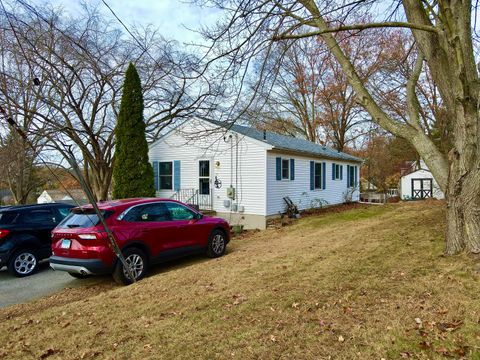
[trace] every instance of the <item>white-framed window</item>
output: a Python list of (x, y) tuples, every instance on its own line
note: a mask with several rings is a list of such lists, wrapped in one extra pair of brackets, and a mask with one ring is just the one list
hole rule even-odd
[(291, 180), (295, 180), (295, 159), (293, 158), (288, 158), (276, 157), (275, 162), (276, 160), (276, 180), (278, 181)]
[(290, 160), (288, 159), (283, 159), (282, 157), (281, 168), (282, 180), (289, 180), (290, 178)]
[(323, 184), (322, 163), (320, 162), (315, 162), (314, 165), (314, 189), (323, 189)]
[(172, 190), (173, 188), (173, 163), (172, 161), (169, 161), (165, 162), (159, 162), (159, 189), (162, 190)]
[(347, 165), (347, 187), (352, 188), (356, 187), (357, 185), (357, 168), (358, 167), (354, 166)]
[(199, 163), (199, 193), (202, 195), (209, 195), (210, 193), (210, 161), (208, 160), (200, 160)]
[(339, 164), (334, 164), (336, 163), (332, 164), (332, 179), (335, 180), (342, 180), (343, 177), (342, 176), (343, 166)]
[(310, 191), (319, 190), (325, 190), (327, 185), (326, 178), (326, 162), (320, 162), (310, 161)]

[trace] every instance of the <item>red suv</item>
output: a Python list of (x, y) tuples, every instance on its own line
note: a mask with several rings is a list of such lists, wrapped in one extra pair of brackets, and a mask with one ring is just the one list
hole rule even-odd
[[(124, 256), (133, 276), (138, 280), (144, 276), (149, 265), (198, 252), (204, 252), (210, 257), (218, 257), (224, 255), (230, 235), (229, 224), (223, 219), (205, 216), (187, 205), (173, 200), (153, 198), (155, 199), (129, 199), (103, 202), (98, 205)], [(80, 278), (95, 274), (112, 273), (116, 281), (125, 284), (131, 283), (128, 272), (110, 248), (108, 238), (91, 205), (72, 209), (71, 213), (52, 232), (52, 254), (49, 265), (55, 270), (68, 271), (73, 277)]]

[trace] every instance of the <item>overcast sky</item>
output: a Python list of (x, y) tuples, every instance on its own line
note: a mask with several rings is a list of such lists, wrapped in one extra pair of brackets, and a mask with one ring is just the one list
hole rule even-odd
[[(201, 39), (199, 35), (185, 28), (197, 29), (203, 25), (213, 24), (219, 16), (218, 10), (208, 9), (203, 9), (198, 6), (190, 4), (186, 1), (178, 0), (105, 0), (123, 22), (130, 27), (136, 24), (145, 25), (152, 24), (159, 29), (163, 36), (169, 39), (175, 39), (182, 43), (197, 42)], [(33, 0), (32, 2), (37, 4), (48, 3), (64, 8), (68, 12), (74, 13), (79, 8), (80, 0)], [(101, 0), (86, 0), (92, 4), (97, 4), (106, 15), (111, 16), (110, 12), (103, 4)]]

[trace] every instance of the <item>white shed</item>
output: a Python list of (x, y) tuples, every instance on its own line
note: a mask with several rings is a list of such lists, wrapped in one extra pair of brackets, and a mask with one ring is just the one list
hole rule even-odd
[(171, 198), (196, 205), (202, 209), (215, 211), (216, 215), (229, 220), (231, 224), (242, 224), (247, 228), (265, 228), (267, 219), (285, 212), (286, 206), (284, 197), (288, 196), (301, 210), (326, 205), (338, 204), (347, 201), (358, 201), (359, 196), (358, 185), (359, 169), (362, 159), (301, 139), (258, 130), (250, 127), (203, 120), (190, 120), (170, 131), (150, 146), (149, 157), (154, 169), (155, 185), (158, 197)]
[(410, 172), (408, 172), (401, 177), (400, 184), (400, 196), (403, 200), (431, 198), (444, 199), (444, 195), (429, 169), (422, 160), (419, 165), (414, 165)]

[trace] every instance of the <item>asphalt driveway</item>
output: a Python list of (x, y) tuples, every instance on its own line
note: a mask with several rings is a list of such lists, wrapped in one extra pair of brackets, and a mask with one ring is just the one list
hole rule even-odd
[(0, 309), (11, 305), (23, 303), (37, 299), (44, 296), (49, 295), (65, 288), (70, 288), (74, 287), (90, 285), (105, 281), (104, 277), (95, 277), (80, 280), (75, 279), (65, 272), (53, 271), (49, 266), (47, 262), (40, 264), (39, 272), (31, 276), (23, 278), (18, 278), (11, 275), (7, 272), (6, 268), (0, 269)]

